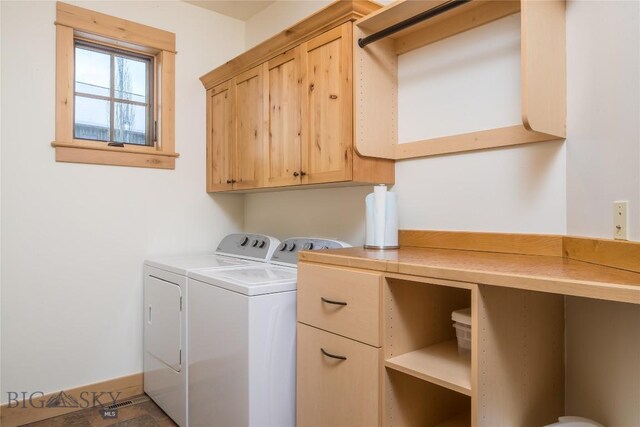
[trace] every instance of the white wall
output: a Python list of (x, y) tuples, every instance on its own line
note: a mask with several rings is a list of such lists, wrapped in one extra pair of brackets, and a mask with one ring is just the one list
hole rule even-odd
[[(396, 163), (396, 184), (393, 189), (399, 195), (399, 223), (401, 228), (540, 233), (564, 233), (566, 229), (566, 149), (561, 141), (508, 148), (402, 161)], [(401, 56), (399, 62), (399, 138), (404, 141), (513, 124), (519, 120), (519, 25), (517, 17), (512, 17)], [(272, 233), (281, 238), (293, 235), (312, 234), (339, 238), (360, 246), (364, 240), (364, 197), (372, 188), (360, 188), (311, 190), (247, 195), (245, 205), (245, 226), (248, 230)], [(282, 29), (276, 20), (252, 19), (247, 22), (247, 41), (256, 42), (250, 34), (273, 34)], [(296, 16), (295, 9), (298, 5), (308, 13), (307, 2), (280, 1), (260, 12), (266, 16), (283, 8)], [(444, 86), (448, 95), (434, 107), (424, 100), (433, 99)], [(419, 78), (428, 73), (434, 80)], [(480, 39), (479, 45), (469, 43)]]
[(277, 1), (256, 14), (246, 21), (245, 37), (247, 49), (256, 45), (312, 14), (323, 7), (331, 3), (331, 0), (313, 0), (301, 1), (297, 0), (293, 1), (286, 0), (284, 1)]
[(244, 23), (179, 1), (127, 2), (80, 2), (75, 4), (170, 31), (177, 34), (176, 87), (176, 146), (181, 155), (174, 171), (91, 165), (56, 163), (50, 142), (54, 139), (55, 2), (1, 2), (2, 98), (1, 233), (2, 269), (2, 399), (6, 402), (6, 391), (52, 391), (142, 372), (142, 265), (144, 257), (212, 251), (223, 234), (242, 229), (243, 198), (208, 195), (205, 191), (205, 98), (198, 77), (244, 50)]
[(612, 214), (614, 200), (630, 200), (631, 240), (640, 240), (640, 1), (569, 1), (567, 8), (568, 110), (567, 169), (568, 220), (567, 225), (569, 234), (611, 238), (613, 233)]

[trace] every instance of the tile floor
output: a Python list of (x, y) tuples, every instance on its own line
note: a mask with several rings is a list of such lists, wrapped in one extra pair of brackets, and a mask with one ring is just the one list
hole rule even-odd
[(118, 415), (116, 419), (103, 419), (98, 408), (89, 408), (69, 414), (25, 425), (24, 427), (175, 427), (176, 425), (153, 401), (149, 400), (134, 405), (123, 407), (118, 409)]

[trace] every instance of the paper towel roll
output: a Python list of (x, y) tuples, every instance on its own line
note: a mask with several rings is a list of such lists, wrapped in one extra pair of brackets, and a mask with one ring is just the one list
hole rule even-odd
[(366, 196), (365, 200), (366, 214), (366, 232), (365, 247), (372, 248), (386, 249), (397, 248), (398, 244), (397, 194), (388, 191), (385, 185), (374, 186), (374, 192)]
[(374, 246), (384, 246), (384, 242), (386, 221), (387, 193), (386, 185), (378, 185), (374, 187), (374, 225), (375, 229), (374, 234)]
[(366, 231), (365, 246), (373, 246), (374, 244), (374, 195), (375, 194), (371, 193), (366, 196), (365, 200), (366, 212), (366, 218), (365, 227)]
[(385, 229), (384, 244), (381, 246), (388, 247), (398, 247), (398, 227), (397, 204), (397, 194), (390, 192), (387, 194), (385, 218)]

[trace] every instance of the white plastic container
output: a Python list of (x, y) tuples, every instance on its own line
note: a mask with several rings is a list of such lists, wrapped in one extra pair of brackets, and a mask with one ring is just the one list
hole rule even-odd
[(458, 353), (463, 356), (470, 357), (471, 353), (471, 308), (464, 309), (456, 310), (452, 312), (453, 327), (456, 329), (456, 334), (458, 346)]
[(564, 417), (559, 417), (559, 421), (556, 423), (550, 424), (545, 427), (590, 427), (604, 427), (603, 425), (592, 420), (586, 418), (573, 416), (562, 416)]

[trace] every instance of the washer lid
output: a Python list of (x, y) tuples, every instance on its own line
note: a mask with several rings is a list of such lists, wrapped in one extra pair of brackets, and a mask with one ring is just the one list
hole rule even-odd
[(253, 266), (225, 269), (213, 269), (199, 270), (189, 275), (194, 279), (232, 291), (244, 294), (250, 296), (260, 295), (279, 292), (292, 291), (296, 289), (297, 274), (297, 269), (268, 265), (257, 265)]
[(189, 271), (197, 269), (210, 268), (223, 268), (245, 266), (256, 264), (256, 262), (226, 256), (216, 255), (199, 255), (201, 256), (178, 257), (162, 258), (151, 260), (145, 260), (146, 265), (154, 267), (182, 275), (187, 275)]

